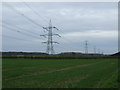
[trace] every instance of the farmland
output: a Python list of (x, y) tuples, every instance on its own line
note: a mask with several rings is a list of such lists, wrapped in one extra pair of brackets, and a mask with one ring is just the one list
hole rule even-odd
[(116, 58), (111, 58), (113, 59), (108, 58), (102, 59), (104, 58), (98, 59), (27, 59), (19, 58), (17, 59), (3, 59), (2, 62), (3, 63), (2, 67), (3, 67), (2, 71), (3, 83), (2, 81), (3, 88), (117, 88), (117, 78), (118, 76), (117, 71), (118, 65), (117, 67), (118, 62)]

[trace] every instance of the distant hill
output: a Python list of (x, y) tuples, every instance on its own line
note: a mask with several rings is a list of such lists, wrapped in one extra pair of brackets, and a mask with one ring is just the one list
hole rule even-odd
[(111, 55), (112, 56), (120, 56), (120, 52), (116, 53)]

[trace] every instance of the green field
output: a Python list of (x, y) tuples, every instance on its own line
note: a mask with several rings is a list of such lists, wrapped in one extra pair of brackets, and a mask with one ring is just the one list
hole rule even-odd
[(53, 59), (55, 60), (49, 59), (7, 59), (3, 59), (2, 62), (3, 69), (2, 74), (3, 79), (2, 84), (3, 88), (117, 88), (117, 79), (118, 75), (117, 68), (118, 68), (117, 63), (118, 63), (117, 59), (112, 59), (114, 58), (110, 59), (69, 59)]

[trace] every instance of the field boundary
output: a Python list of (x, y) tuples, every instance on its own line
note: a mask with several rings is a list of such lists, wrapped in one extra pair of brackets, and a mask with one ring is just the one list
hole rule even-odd
[(97, 58), (101, 59), (106, 58), (111, 58), (109, 59), (114, 58), (120, 58), (117, 56), (88, 56), (90, 55), (86, 56), (87, 55), (83, 56), (66, 56), (52, 55), (44, 56), (30, 55), (2, 55), (2, 59), (99, 59)]

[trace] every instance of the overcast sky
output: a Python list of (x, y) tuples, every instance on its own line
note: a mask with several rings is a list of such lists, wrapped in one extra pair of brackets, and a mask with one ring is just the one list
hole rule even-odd
[[(71, 2), (62, 2), (64, 3), (60, 2), (53, 3), (55, 2), (45, 3), (40, 2), (36, 3), (32, 2), (22, 3), (23, 2), (15, 3), (10, 2), (12, 3), (3, 3), (3, 11), (2, 9), (3, 23), (3, 43), (2, 41), (3, 47), (3, 51), (29, 51), (46, 52), (46, 44), (43, 44), (40, 42), (47, 41), (47, 38), (41, 37), (40, 36), (40, 35), (45, 34), (47, 34), (47, 30), (46, 32), (41, 26), (48, 27), (50, 19), (52, 20), (52, 25), (57, 27), (59, 29), (58, 31), (54, 29), (53, 28), (53, 33), (56, 33), (61, 35), (62, 37), (61, 38), (56, 36), (53, 37), (53, 40), (58, 42), (61, 44), (54, 44), (54, 49), (56, 53), (74, 51), (79, 52), (83, 52), (84, 54), (85, 46), (85, 40), (89, 41), (88, 42), (88, 49), (90, 53), (94, 53), (94, 49), (96, 46), (96, 52), (104, 52), (105, 54), (109, 54), (116, 53), (118, 50), (118, 3), (112, 2), (105, 3), (85, 2), (86, 3), (78, 2), (75, 3)], [(37, 25), (28, 20), (27, 17), (34, 21), (36, 23), (41, 25), (39, 26)]]

